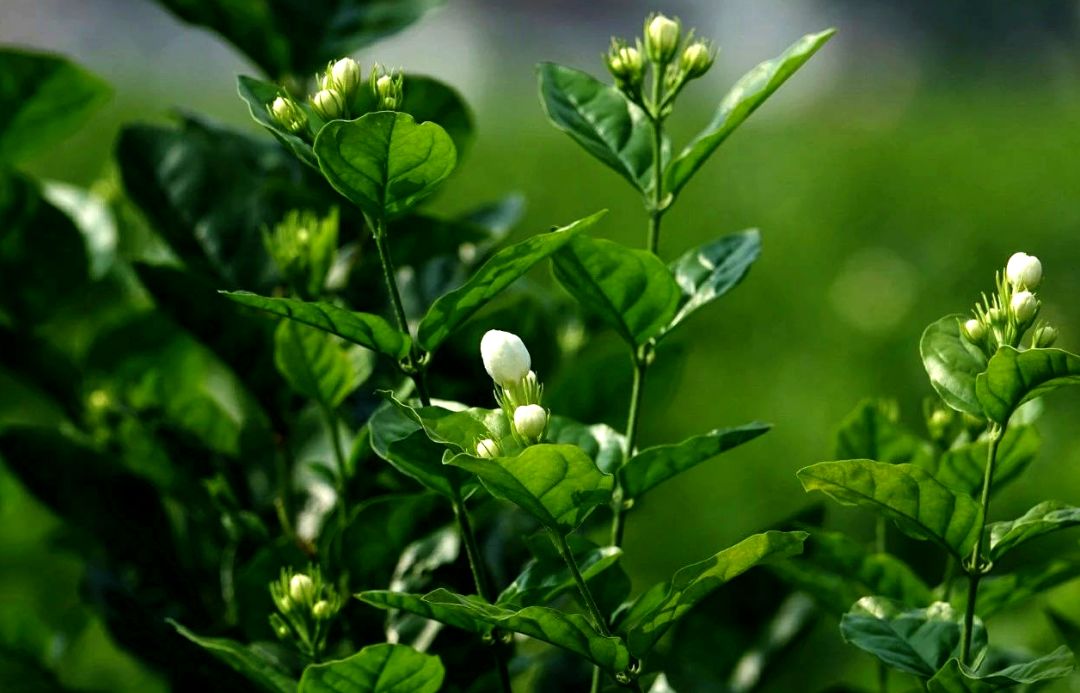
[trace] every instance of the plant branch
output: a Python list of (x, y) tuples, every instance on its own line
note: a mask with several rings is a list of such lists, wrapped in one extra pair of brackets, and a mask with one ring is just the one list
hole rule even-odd
[(974, 621), (979, 583), (987, 565), (983, 566), (981, 560), (990, 502), (993, 472), (1000, 440), (1004, 432), (1004, 427), (991, 423), (989, 430), (987, 460), (985, 466), (981, 497), (982, 516), (975, 546), (969, 564), (966, 568), (969, 576), (969, 588), (964, 620), (963, 636), (960, 662), (968, 665), (970, 660)]
[(552, 540), (571, 573), (583, 602), (590, 614), (598, 631), (605, 637), (609, 637), (610, 633), (605, 618), (596, 603), (587, 584), (582, 575), (572, 552), (563, 535), (555, 531), (550, 531)]

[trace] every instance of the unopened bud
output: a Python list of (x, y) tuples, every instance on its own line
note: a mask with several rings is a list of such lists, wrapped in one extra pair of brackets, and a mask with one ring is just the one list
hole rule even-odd
[(292, 576), (289, 582), (289, 596), (294, 603), (301, 604), (308, 604), (315, 598), (315, 589), (314, 582), (307, 574), (299, 573)]
[(620, 40), (613, 39), (608, 54), (604, 57), (609, 70), (620, 86), (635, 88), (639, 87), (644, 77), (644, 65), (643, 58), (639, 49), (631, 46)]
[(704, 41), (696, 41), (684, 49), (680, 61), (680, 68), (690, 80), (699, 77), (707, 72), (714, 62), (714, 56), (709, 46)]
[(536, 440), (542, 436), (547, 426), (547, 411), (539, 405), (530, 404), (518, 407), (514, 412), (514, 427), (518, 434), (527, 439)]
[(512, 387), (529, 373), (531, 365), (531, 357), (521, 338), (512, 333), (498, 330), (489, 330), (482, 338), (480, 347), (485, 370), (496, 383), (504, 387)]
[(347, 97), (354, 93), (362, 79), (361, 69), (359, 65), (353, 58), (345, 57), (332, 63), (328, 66), (324, 80), (323, 88), (333, 88)]
[(492, 458), (500, 456), (500, 448), (497, 442), (493, 439), (487, 438), (478, 442), (476, 448), (478, 457), (485, 458)]
[(279, 96), (267, 107), (271, 116), (276, 123), (290, 132), (296, 133), (306, 128), (308, 121), (307, 116), (299, 104), (289, 97)]
[(972, 318), (963, 323), (961, 327), (962, 334), (971, 342), (976, 344), (981, 343), (985, 336), (986, 332), (984, 324), (978, 319)]
[(1050, 325), (1043, 325), (1035, 330), (1032, 335), (1032, 347), (1037, 348), (1046, 348), (1050, 347), (1056, 342), (1058, 335), (1058, 331)]
[(1035, 296), (1029, 291), (1020, 291), (1013, 296), (1010, 302), (1010, 307), (1018, 323), (1023, 324), (1030, 322), (1038, 312), (1039, 307), (1039, 303)]
[(931, 415), (928, 423), (930, 427), (937, 429), (943, 428), (949, 425), (952, 420), (952, 416), (951, 412), (941, 409), (936, 409)]
[(345, 113), (345, 100), (341, 93), (337, 89), (329, 88), (316, 92), (311, 98), (312, 107), (321, 118), (328, 121), (340, 118)]
[(383, 110), (397, 110), (403, 104), (403, 77), (400, 72), (394, 73), (385, 73), (383, 68), (376, 64), (371, 71), (370, 80), (370, 86), (373, 94)]
[(1007, 262), (1006, 271), (1006, 278), (1012, 287), (1031, 290), (1037, 289), (1042, 279), (1042, 266), (1040, 261), (1037, 257), (1021, 252), (1012, 255)]
[(662, 14), (653, 14), (646, 20), (644, 29), (645, 45), (648, 56), (651, 61), (658, 64), (665, 64), (670, 62), (674, 57), (680, 41), (680, 26), (678, 21), (669, 18)]
[(312, 615), (319, 620), (325, 620), (330, 618), (333, 614), (333, 608), (327, 600), (320, 600), (314, 604), (312, 608)]

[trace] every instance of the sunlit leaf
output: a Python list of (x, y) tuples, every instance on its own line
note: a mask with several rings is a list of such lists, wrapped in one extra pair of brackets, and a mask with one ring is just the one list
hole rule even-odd
[(1037, 659), (1013, 665), (997, 671), (989, 672), (975, 672), (955, 659), (950, 659), (927, 683), (927, 690), (931, 693), (986, 693), (1013, 688), (1019, 685), (1028, 685), (1068, 676), (1074, 670), (1074, 656), (1066, 647), (1062, 646), (1052, 652)]
[[(917, 463), (928, 471), (939, 481), (956, 491), (976, 496), (981, 493), (988, 451), (988, 440), (984, 439), (954, 447), (936, 456), (924, 457)], [(997, 492), (1019, 476), (1036, 457), (1041, 445), (1041, 439), (1034, 426), (1010, 426), (1005, 432), (999, 443), (992, 479), (992, 491)]]
[(288, 320), (283, 320), (277, 329), (274, 340), (275, 360), (279, 371), (299, 394), (317, 401), (331, 408), (335, 408), (370, 376), (374, 367), (373, 352), (358, 346), (349, 344), (332, 334)]
[(436, 693), (441, 687), (446, 672), (438, 656), (421, 653), (406, 645), (385, 643), (365, 647), (355, 654), (344, 659), (309, 665), (304, 671), (299, 684), (298, 693)]
[(978, 400), (987, 417), (1000, 423), (1007, 422), (1015, 410), (1024, 403), (1058, 389), (1071, 385), (1080, 385), (1080, 356), (1058, 349), (1033, 348), (1022, 352), (1010, 347), (1000, 347), (990, 360), (983, 374), (979, 375), (975, 387)]
[(670, 269), (683, 293), (678, 312), (664, 331), (665, 335), (700, 308), (724, 295), (744, 279), (753, 263), (759, 256), (761, 247), (760, 234), (756, 228), (721, 237), (688, 251), (670, 264)]
[(987, 360), (981, 349), (962, 336), (959, 325), (965, 318), (960, 315), (948, 315), (929, 325), (921, 336), (920, 351), (925, 369), (933, 386), (946, 404), (953, 408), (979, 417), (983, 416), (983, 409), (976, 394), (976, 377), (987, 369)]
[(990, 560), (996, 560), (1018, 545), (1036, 537), (1080, 524), (1080, 508), (1055, 501), (1046, 501), (1037, 505), (1016, 520), (991, 523), (987, 528), (989, 539)]

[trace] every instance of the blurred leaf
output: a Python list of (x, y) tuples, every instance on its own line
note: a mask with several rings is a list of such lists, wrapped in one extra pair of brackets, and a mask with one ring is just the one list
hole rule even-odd
[(365, 647), (355, 654), (345, 659), (310, 665), (304, 671), (300, 681), (298, 693), (436, 693), (441, 688), (445, 672), (440, 659), (436, 656), (421, 653), (405, 645), (385, 643)]
[(63, 183), (51, 181), (44, 184), (42, 192), (46, 199), (68, 216), (82, 235), (89, 263), (89, 276), (96, 281), (102, 279), (113, 265), (117, 255), (118, 233), (116, 221), (107, 201), (92, 191)]
[(771, 429), (771, 425), (758, 422), (753, 422), (738, 427), (715, 429), (705, 434), (695, 436), (679, 443), (648, 448), (633, 456), (621, 470), (624, 490), (627, 498), (636, 498), (667, 480), (726, 451), (757, 438)]
[[(939, 481), (956, 491), (975, 496), (981, 493), (988, 451), (988, 441), (983, 439), (975, 442), (961, 445), (946, 451), (937, 457), (931, 455), (918, 462)], [(1007, 429), (999, 443), (997, 456), (992, 478), (992, 492), (997, 492), (1020, 475), (1035, 458), (1041, 445), (1041, 439), (1034, 426), (1012, 426)]]
[(569, 444), (578, 446), (593, 460), (601, 471), (606, 474), (613, 474), (623, 462), (625, 447), (625, 436), (604, 424), (585, 425), (571, 419), (559, 416), (550, 416), (544, 442), (556, 444)]
[(838, 615), (845, 612), (862, 597), (879, 596), (891, 599), (910, 607), (928, 606), (933, 600), (930, 588), (906, 563), (891, 554), (870, 552), (857, 542), (838, 532), (813, 529), (806, 543), (804, 553), (799, 557), (772, 565), (770, 570), (799, 589), (805, 591), (826, 608)]
[(340, 337), (348, 341), (396, 359), (402, 358), (410, 350), (410, 341), (407, 335), (401, 333), (380, 316), (368, 313), (356, 312), (325, 302), (308, 302), (297, 299), (264, 297), (244, 291), (230, 292), (224, 291), (220, 293), (232, 301), (290, 319)]
[(160, 4), (186, 22), (212, 30), (233, 45), (272, 77), (279, 78), (289, 75), (307, 75), (326, 66), (327, 62), (344, 56), (358, 49), (399, 31), (414, 22), (430, 9), (442, 4), (442, 0), (316, 0), (312, 3), (293, 0), (251, 0), (235, 3), (222, 3), (215, 0), (157, 0)]
[(619, 332), (628, 343), (636, 348), (661, 333), (675, 315), (683, 293), (669, 270), (652, 252), (631, 249), (612, 241), (582, 236), (574, 239), (554, 256), (554, 273), (561, 285), (581, 304)]
[(610, 672), (622, 672), (629, 666), (629, 654), (619, 638), (601, 636), (583, 615), (563, 613), (546, 607), (532, 606), (517, 611), (490, 604), (475, 596), (464, 596), (440, 589), (422, 596), (384, 591), (366, 591), (358, 595), (361, 600), (379, 607), (400, 609), (478, 634), (488, 633), (493, 628), (522, 634), (548, 643), (575, 653)]
[(486, 459), (461, 454), (446, 458), (443, 463), (461, 468), (476, 474), (492, 495), (515, 504), (530, 513), (546, 527), (565, 535), (574, 530), (585, 518), (594, 507), (608, 502), (614, 478), (600, 471), (584, 451), (573, 445), (540, 444), (529, 446), (516, 457), (501, 457)]
[(838, 431), (836, 458), (841, 459), (868, 459), (892, 463), (917, 463), (934, 456), (932, 448), (929, 444), (911, 433), (899, 424), (896, 402), (868, 399), (859, 403), (855, 410), (844, 419)]
[(111, 94), (111, 88), (102, 80), (62, 57), (7, 47), (0, 49), (0, 128), (0, 161), (13, 162), (58, 142), (80, 128), (88, 118)]
[(951, 659), (927, 682), (927, 690), (931, 693), (988, 693), (1013, 687), (1023, 684), (1036, 684), (1053, 679), (1065, 677), (1072, 673), (1074, 666), (1073, 654), (1063, 646), (1050, 653), (1032, 661), (1013, 665), (992, 673), (974, 672), (968, 667), (960, 663), (958, 659)]
[(269, 651), (256, 645), (246, 645), (224, 638), (211, 638), (198, 636), (175, 622), (170, 622), (181, 635), (201, 647), (245, 676), (249, 681), (260, 689), (272, 693), (296, 693), (297, 682), (291, 677), (283, 664), (273, 658)]
[(572, 223), (553, 232), (533, 236), (519, 243), (500, 250), (489, 260), (461, 287), (440, 298), (432, 305), (419, 325), (417, 339), (420, 345), (429, 352), (433, 351), (464, 322), (504, 289), (523, 275), (536, 264), (562, 248), (580, 232), (594, 225), (607, 211), (602, 211)]
[[(1020, 605), (1032, 598), (1053, 588), (1080, 577), (1080, 555), (1071, 555), (1064, 558), (1052, 558), (1046, 561), (1025, 564), (1006, 574), (996, 574), (985, 577), (980, 583), (977, 604), (977, 612), (983, 617), (987, 619), (998, 613)], [(966, 589), (956, 589), (955, 600), (959, 609), (966, 605)]]
[(976, 395), (976, 377), (987, 369), (987, 360), (981, 349), (963, 337), (960, 331), (960, 324), (965, 317), (955, 314), (946, 316), (929, 325), (923, 333), (920, 343), (920, 352), (925, 369), (933, 386), (944, 402), (954, 409), (980, 417), (984, 416), (982, 406)]
[[(549, 604), (559, 596), (576, 591), (576, 583), (564, 561), (557, 554), (540, 556), (529, 562), (518, 576), (498, 597), (495, 605), (505, 608), (518, 609), (528, 606)], [(622, 555), (622, 549), (614, 546), (594, 546), (590, 541), (573, 542), (572, 549), (582, 575), (587, 582), (615, 565)]]
[(836, 30), (830, 29), (819, 33), (803, 36), (778, 57), (761, 63), (738, 80), (725, 96), (711, 122), (668, 166), (665, 172), (664, 190), (675, 196), (728, 136), (743, 122), (823, 45), (831, 38)]
[(1049, 619), (1058, 633), (1070, 649), (1075, 650), (1080, 649), (1080, 625), (1053, 609), (1047, 609), (1046, 614)]
[(987, 365), (984, 373), (977, 378), (975, 389), (979, 403), (988, 418), (1002, 424), (1006, 423), (1016, 409), (1024, 403), (1053, 391), (1071, 385), (1080, 385), (1080, 356), (1058, 349), (1032, 348), (1022, 352), (1007, 346), (998, 349)]
[(374, 370), (373, 353), (364, 348), (346, 343), (338, 337), (324, 331), (300, 325), (290, 320), (284, 320), (279, 324), (274, 340), (275, 361), (280, 372), (294, 389), (301, 395), (312, 399), (331, 409), (336, 408), (350, 394), (366, 381)]
[(760, 234), (757, 228), (724, 236), (689, 250), (668, 266), (683, 293), (678, 312), (663, 331), (664, 336), (700, 308), (724, 295), (744, 279), (753, 263), (759, 257), (761, 247)]
[(417, 494), (399, 494), (380, 496), (363, 501), (350, 509), (348, 524), (342, 539), (344, 563), (354, 584), (389, 586), (399, 556), (428, 519), (439, 497), (427, 493)]
[[(937, 602), (925, 608), (909, 609), (904, 605), (885, 598), (872, 596), (861, 598), (841, 620), (840, 630), (845, 641), (873, 655), (895, 669), (925, 679), (932, 677), (951, 658), (959, 655), (963, 633), (963, 616), (947, 603)], [(972, 639), (972, 656), (978, 659), (987, 647), (987, 635), (982, 623), (975, 620)]]
[(556, 127), (566, 133), (592, 155), (624, 177), (642, 192), (649, 192), (654, 186), (652, 128), (647, 115), (640, 107), (632, 103), (616, 88), (603, 84), (585, 72), (552, 63), (540, 63), (537, 68), (541, 103), (548, 118)]
[[(269, 112), (268, 108), (278, 96), (289, 96), (285, 89), (275, 84), (246, 76), (240, 74), (238, 78), (238, 95), (248, 105), (251, 117), (270, 132), (281, 144), (295, 155), (299, 160), (318, 171), (318, 164), (311, 145), (300, 136), (279, 125)], [(309, 104), (302, 100), (294, 100), (310, 120), (316, 117)]]
[(788, 557), (800, 553), (807, 533), (769, 531), (753, 535), (705, 560), (680, 569), (669, 581), (654, 585), (635, 600), (620, 622), (619, 632), (625, 634), (630, 652), (640, 659), (644, 657), (671, 626), (713, 590), (760, 563)]
[(336, 190), (355, 204), (367, 215), (379, 219), (400, 215), (415, 206), (426, 197), (455, 169), (457, 158), (454, 143), (445, 130), (431, 122), (418, 123), (408, 114), (382, 111), (367, 114), (353, 121), (332, 121), (321, 129), (313, 147), (323, 174)]
[(970, 554), (980, 530), (982, 510), (976, 501), (965, 494), (957, 494), (936, 480), (923, 469), (909, 464), (896, 465), (868, 460), (848, 460), (833, 462), (822, 462), (799, 470), (797, 474), (806, 491), (820, 490), (841, 504), (867, 507), (891, 519), (906, 533), (916, 538), (933, 540), (961, 560)]
[(989, 559), (995, 561), (1020, 544), (1036, 537), (1080, 524), (1080, 508), (1055, 501), (1046, 501), (1040, 503), (1016, 520), (991, 523), (987, 528), (989, 540)]

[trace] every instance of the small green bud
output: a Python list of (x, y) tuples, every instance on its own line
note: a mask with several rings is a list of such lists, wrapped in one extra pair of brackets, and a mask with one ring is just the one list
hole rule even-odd
[(396, 110), (402, 106), (403, 100), (403, 76), (400, 72), (388, 73), (376, 63), (371, 72), (370, 79), (370, 86), (373, 94), (383, 110)]
[(287, 96), (277, 96), (267, 108), (273, 120), (279, 125), (290, 132), (295, 133), (302, 131), (307, 127), (308, 119), (306, 114), (297, 102)]
[(290, 578), (289, 585), (289, 596), (294, 603), (299, 604), (309, 604), (315, 599), (315, 585), (312, 579), (307, 575), (303, 573), (297, 573)]
[(477, 456), (483, 458), (491, 458), (498, 457), (501, 453), (500, 447), (496, 441), (490, 438), (480, 440), (477, 444)]
[(714, 62), (714, 53), (704, 41), (695, 41), (685, 48), (680, 59), (680, 67), (687, 78), (692, 79), (699, 77), (706, 73)]
[(658, 64), (667, 64), (673, 59), (679, 46), (681, 30), (678, 20), (669, 18), (662, 14), (657, 13), (647, 17), (644, 28), (644, 34), (646, 53), (652, 62)]
[(351, 96), (361, 83), (362, 75), (360, 66), (354, 59), (347, 57), (331, 63), (327, 68), (323, 82), (323, 88), (331, 88), (336, 90), (347, 97)]
[(278, 614), (270, 614), (269, 619), (271, 626), (274, 631), (276, 636), (281, 639), (287, 639), (292, 634), (288, 626)]
[(1010, 307), (1018, 323), (1023, 324), (1029, 323), (1037, 314), (1039, 307), (1038, 299), (1029, 291), (1024, 290), (1017, 293), (1013, 296), (1010, 302)]
[(632, 47), (622, 40), (612, 39), (611, 47), (605, 57), (608, 69), (615, 79), (619, 87), (625, 90), (638, 90), (644, 78), (644, 62), (639, 48)]
[(961, 332), (967, 340), (975, 344), (980, 344), (986, 336), (986, 329), (983, 323), (977, 319), (973, 318), (968, 320), (961, 325)]
[(1032, 334), (1032, 347), (1037, 348), (1046, 348), (1050, 347), (1056, 342), (1058, 335), (1058, 331), (1050, 325), (1042, 325), (1035, 330)]
[(313, 108), (322, 119), (328, 121), (337, 119), (343, 116), (345, 112), (345, 101), (343, 95), (338, 90), (331, 88), (324, 88), (312, 95), (310, 100)]
[(312, 606), (312, 613), (315, 618), (319, 620), (326, 620), (330, 618), (334, 615), (334, 610), (331, 604), (326, 600), (320, 600)]

